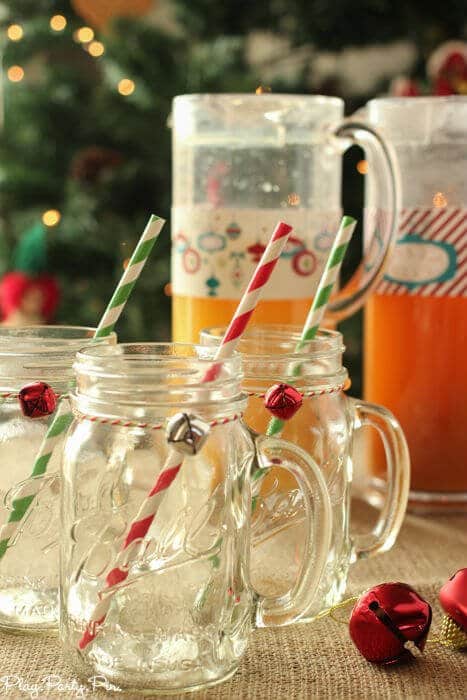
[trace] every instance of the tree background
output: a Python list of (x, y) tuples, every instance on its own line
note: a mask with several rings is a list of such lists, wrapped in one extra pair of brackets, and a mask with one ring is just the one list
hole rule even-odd
[[(60, 222), (47, 228), (49, 268), (59, 279), (63, 293), (56, 321), (94, 325), (151, 210), (169, 219), (171, 194), (170, 133), (169, 118), (173, 96), (193, 92), (252, 92), (261, 83), (274, 91), (331, 94), (343, 96), (349, 113), (377, 94), (386, 92), (393, 77), (404, 74), (426, 80), (426, 60), (435, 47), (447, 39), (466, 38), (465, 0), (407, 0), (402, 3), (391, 0), (273, 0), (253, 3), (248, 0), (61, 0), (11, 0), (0, 2), (2, 34), (2, 127), (0, 133), (0, 273), (8, 270), (15, 241), (48, 210), (59, 210)], [(169, 260), (170, 246), (166, 235), (132, 296), (131, 309), (119, 322), (119, 336), (124, 340), (170, 336)], [(347, 212), (361, 217), (363, 178), (354, 168), (361, 155), (356, 148), (346, 155), (344, 171), (344, 205)], [(359, 391), (360, 317), (344, 324), (355, 388)], [(105, 49), (102, 56), (90, 55), (90, 43), (77, 40), (77, 29), (89, 25)], [(66, 27), (59, 32), (52, 29), (49, 21), (56, 14), (66, 17)], [(122, 96), (117, 89), (121, 79), (133, 80), (135, 90)], [(8, 38), (8, 28), (17, 22), (24, 32), (19, 41)], [(11, 66), (21, 66), (25, 77), (15, 82), (8, 78)], [(345, 275), (356, 264), (358, 241), (344, 271)]]

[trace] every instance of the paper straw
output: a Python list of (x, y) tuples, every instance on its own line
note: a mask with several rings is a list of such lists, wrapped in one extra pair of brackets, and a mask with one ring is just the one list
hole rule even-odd
[[(337, 279), (351, 238), (357, 222), (352, 217), (344, 216), (342, 220), (320, 280), (299, 340), (295, 348), (295, 352), (300, 352), (316, 335), (325, 313), (328, 302)], [(276, 435), (283, 429), (285, 422), (274, 416), (269, 423), (266, 434), (270, 436)], [(298, 376), (302, 370), (299, 362), (293, 367), (292, 376)]]
[[(117, 589), (112, 587), (128, 578), (132, 554), (126, 550), (134, 541), (144, 537), (153, 521), (161, 499), (161, 494), (167, 490), (177, 475), (183, 463), (183, 455), (171, 447), (165, 462), (155, 484), (141, 506), (129, 529), (113, 567), (106, 577), (106, 588), (99, 593), (100, 601), (94, 609), (86, 629), (78, 645), (83, 650), (97, 635), (99, 626), (104, 623), (113, 596)], [(253, 313), (284, 248), (292, 228), (280, 221), (276, 226), (269, 242), (215, 354), (214, 361), (201, 380), (204, 384), (214, 380), (219, 376), (223, 361), (232, 355)]]
[[(165, 222), (166, 221), (152, 214), (148, 222), (94, 334), (95, 339), (108, 336), (112, 331), (122, 312), (129, 297)], [(67, 409), (65, 401), (60, 401), (53, 420), (40, 447), (34, 463), (30, 478), (42, 476), (46, 471), (55, 447), (69, 427), (73, 419), (73, 414)], [(0, 528), (0, 559), (4, 556), (10, 539), (16, 534), (27, 511), (45, 481), (39, 478), (32, 481), (28, 480), (12, 504), (13, 509), (6, 524)]]

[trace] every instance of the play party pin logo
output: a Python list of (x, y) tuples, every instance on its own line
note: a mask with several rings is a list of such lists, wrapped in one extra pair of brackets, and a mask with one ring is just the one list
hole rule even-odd
[(402, 295), (406, 294), (426, 296), (467, 296), (467, 209), (451, 207), (435, 208), (404, 209), (400, 216), (399, 237), (385, 275), (377, 290), (377, 294)]

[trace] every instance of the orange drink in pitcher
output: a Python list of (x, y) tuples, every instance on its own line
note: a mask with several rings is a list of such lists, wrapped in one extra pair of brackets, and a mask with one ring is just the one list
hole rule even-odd
[[(467, 97), (393, 98), (372, 100), (367, 107), (369, 121), (382, 132), (395, 148), (402, 180), (402, 206), (399, 217), (398, 239), (386, 273), (368, 304), (365, 323), (365, 394), (367, 399), (387, 406), (400, 421), (408, 439), (412, 465), (410, 507), (419, 510), (467, 510), (467, 369), (466, 354), (467, 332)], [(370, 211), (378, 207), (370, 172), (367, 202)], [(384, 467), (375, 448), (374, 483), (378, 486)]]
[(181, 95), (174, 100), (173, 116), (172, 304), (174, 341), (197, 342), (201, 328), (228, 323), (244, 286), (264, 250), (270, 230), (277, 220), (283, 219), (294, 228), (274, 278), (256, 312), (252, 323), (303, 323), (341, 217), (341, 158), (343, 151), (354, 143), (362, 145), (377, 181), (379, 210), (389, 214), (374, 244), (367, 245), (364, 263), (350, 286), (330, 304), (330, 310), (336, 319), (346, 316), (360, 306), (386, 259), (392, 235), (396, 190), (396, 178), (388, 145), (373, 129), (360, 121), (343, 119), (343, 101), (334, 97), (295, 95)]

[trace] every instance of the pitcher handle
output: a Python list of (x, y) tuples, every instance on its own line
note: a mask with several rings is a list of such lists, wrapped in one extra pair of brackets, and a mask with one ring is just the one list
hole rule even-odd
[(380, 406), (369, 403), (359, 399), (349, 399), (354, 408), (354, 429), (360, 429), (365, 426), (370, 426), (376, 429), (383, 443), (387, 465), (387, 476), (386, 495), (376, 524), (370, 533), (359, 535), (353, 537), (353, 560), (367, 558), (386, 551), (392, 547), (401, 527), (406, 510), (409, 495), (410, 477), (410, 459), (407, 443), (402, 428), (391, 412)]
[(312, 605), (325, 567), (330, 548), (332, 523), (330, 498), (324, 478), (316, 462), (301, 448), (283, 439), (258, 435), (255, 440), (258, 469), (266, 471), (272, 467), (282, 467), (294, 476), (303, 495), (303, 507), (307, 524), (304, 553), (299, 574), (291, 589), (284, 594), (277, 596), (257, 596), (256, 625), (260, 627), (285, 625), (297, 621)]
[(354, 144), (363, 148), (372, 173), (372, 185), (378, 193), (379, 204), (378, 209), (381, 227), (375, 226), (371, 238), (366, 244), (362, 261), (350, 280), (330, 302), (326, 314), (332, 321), (337, 322), (351, 315), (362, 306), (370, 293), (380, 281), (396, 241), (398, 215), (401, 205), (401, 188), (399, 171), (396, 158), (391, 145), (375, 130), (362, 121), (350, 118), (344, 120), (331, 130), (334, 143), (342, 153)]

